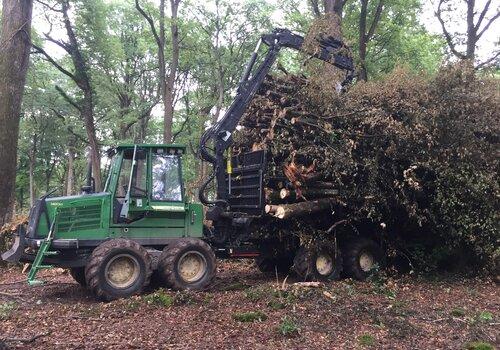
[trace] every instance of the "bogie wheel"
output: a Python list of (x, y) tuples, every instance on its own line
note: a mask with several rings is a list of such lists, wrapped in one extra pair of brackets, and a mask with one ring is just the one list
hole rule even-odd
[(322, 242), (308, 248), (302, 247), (298, 250), (294, 259), (294, 263), (293, 267), (298, 276), (304, 280), (323, 281), (330, 281), (339, 279), (342, 268), (342, 255), (338, 248), (336, 249), (334, 244), (330, 244), (329, 242)]
[(159, 259), (158, 270), (164, 282), (170, 287), (176, 290), (201, 290), (207, 287), (211, 282), (215, 276), (216, 270), (216, 260), (214, 252), (208, 244), (200, 239), (194, 238), (182, 238), (175, 241), (165, 247)]
[(258, 257), (255, 259), (255, 263), (259, 270), (264, 273), (273, 273), (276, 271), (279, 273), (288, 273), (293, 264), (293, 257), (283, 256), (285, 257)]
[(88, 287), (98, 298), (109, 301), (130, 296), (141, 292), (145, 286), (149, 284), (152, 268), (151, 258), (145, 248), (133, 241), (125, 239), (112, 239), (101, 244), (94, 250), (85, 269), (85, 275)]
[(347, 243), (345, 248), (344, 263), (344, 268), (347, 276), (360, 280), (365, 280), (377, 267), (383, 267), (384, 261), (383, 256), (383, 252), (379, 245), (370, 239), (362, 237), (358, 237)]
[(87, 285), (85, 277), (85, 267), (74, 267), (69, 269), (70, 274), (74, 280), (78, 283), (83, 287), (86, 287)]

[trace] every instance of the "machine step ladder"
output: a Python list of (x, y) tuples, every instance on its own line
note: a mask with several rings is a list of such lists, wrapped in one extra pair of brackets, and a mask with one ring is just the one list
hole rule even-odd
[(43, 261), (46, 256), (50, 256), (57, 255), (58, 252), (49, 250), (53, 239), (56, 218), (55, 218), (51, 225), (49, 232), (47, 236), (41, 243), (36, 256), (31, 266), (30, 270), (28, 274), (28, 284), (31, 286), (37, 285), (41, 285), (45, 282), (36, 279), (36, 275), (39, 270), (52, 268), (54, 266), (50, 265), (43, 264)]

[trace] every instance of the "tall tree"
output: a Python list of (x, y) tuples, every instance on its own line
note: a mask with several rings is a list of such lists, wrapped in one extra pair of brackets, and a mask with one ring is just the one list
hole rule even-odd
[(44, 33), (45, 39), (57, 45), (65, 51), (70, 56), (74, 72), (65, 68), (52, 57), (40, 46), (34, 45), (35, 50), (41, 54), (61, 72), (68, 77), (74, 82), (81, 92), (82, 98), (77, 101), (60, 88), (56, 87), (62, 97), (78, 111), (84, 123), (89, 146), (91, 164), (97, 190), (101, 190), (100, 148), (96, 133), (94, 113), (94, 89), (91, 81), (89, 63), (83, 53), (75, 32), (74, 26), (69, 17), (70, 4), (69, 0), (62, 0), (60, 9), (51, 6), (51, 10), (61, 13), (62, 21), (67, 37), (67, 41), (59, 40), (52, 37), (50, 33)]
[[(342, 4), (342, 33), (344, 40), (352, 50), (357, 67), (362, 67), (369, 79), (376, 79), (392, 70), (396, 66), (402, 64), (415, 71), (435, 72), (443, 61), (445, 44), (440, 35), (429, 33), (419, 20), (419, 15), (422, 11), (422, 0), (383, 0), (382, 8), (379, 20), (375, 22), (379, 0), (368, 0), (366, 8), (366, 19), (361, 24), (365, 34), (361, 39), (362, 44), (370, 32), (371, 24), (376, 23), (372, 34), (366, 42), (366, 47), (360, 49), (360, 37), (363, 32), (360, 28), (360, 22), (365, 16), (361, 16), (361, 0), (357, 1), (351, 0)], [(285, 15), (284, 19), (286, 26), (300, 33), (306, 33), (318, 18), (310, 0), (308, 8), (299, 0), (280, 0), (280, 6), (283, 10)], [(285, 63), (286, 68), (296, 72), (302, 70), (301, 61), (288, 56), (286, 51), (282, 56), (288, 59)], [(324, 7), (321, 0), (318, 4), (319, 14), (323, 16)], [(360, 56), (364, 56), (364, 64), (360, 64)], [(325, 71), (322, 66), (321, 71)]]
[(0, 226), (9, 219), (9, 210), (13, 197), (17, 157), (17, 143), (21, 110), (21, 105), (29, 59), (31, 36), (32, 0), (3, 0), (0, 40), (0, 160)]
[(167, 68), (165, 56), (166, 43), (165, 22), (165, 0), (160, 0), (159, 15), (159, 24), (157, 29), (152, 16), (145, 11), (140, 5), (139, 0), (135, 0), (135, 4), (137, 9), (149, 24), (153, 35), (157, 43), (158, 49), (159, 79), (160, 89), (162, 97), (164, 113), (163, 139), (166, 144), (172, 142), (172, 129), (176, 95), (175, 86), (176, 79), (179, 62), (179, 38), (178, 15), (180, 0), (170, 0), (170, 6), (171, 14), (170, 18), (171, 52), (170, 62)]
[[(493, 23), (500, 15), (499, 7), (496, 8), (494, 15), (488, 16), (491, 4), (491, 0), (486, 1), (482, 8), (476, 8), (476, 0), (465, 0), (466, 6), (466, 14), (465, 18), (466, 24), (466, 33), (451, 33), (449, 27), (446, 22), (451, 22), (452, 18), (445, 16), (445, 12), (452, 13), (453, 17), (456, 17), (457, 9), (454, 3), (449, 0), (439, 0), (437, 10), (435, 14), (440, 23), (445, 39), (452, 54), (458, 58), (464, 60), (469, 60), (474, 61), (476, 58), (476, 53), (477, 45), (480, 39)], [(486, 65), (497, 59), (500, 55), (500, 50), (497, 50), (493, 56), (482, 62), (478, 63), (478, 67)], [(465, 50), (460, 50), (459, 45), (465, 44)]]
[[(92, 42), (98, 42), (93, 47), (101, 52), (109, 52), (101, 63), (92, 67), (93, 80), (96, 84), (96, 94), (100, 97), (96, 107), (98, 113), (105, 111), (99, 127), (103, 129), (109, 128), (115, 140), (134, 140), (138, 142), (144, 141), (152, 110), (159, 102), (160, 95), (158, 81), (158, 64), (156, 56), (157, 47), (156, 42), (149, 33), (149, 26), (135, 8), (125, 4), (120, 5), (108, 6), (102, 10), (103, 21), (106, 25), (106, 40), (91, 39)], [(103, 31), (93, 27), (88, 36), (96, 36)]]

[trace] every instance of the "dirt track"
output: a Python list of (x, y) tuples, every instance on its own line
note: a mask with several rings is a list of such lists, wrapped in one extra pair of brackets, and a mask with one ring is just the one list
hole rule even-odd
[[(284, 277), (279, 278), (279, 289), (275, 276), (265, 276), (245, 262), (225, 262), (220, 264), (218, 277), (211, 290), (197, 293), (164, 291), (109, 303), (97, 302), (67, 274), (55, 271), (46, 271), (46, 286), (29, 287), (23, 283), (11, 283), (24, 279), (18, 267), (0, 270), (0, 349), (222, 349), (355, 349), (359, 348), (392, 349), (462, 349), (470, 341), (482, 341), (498, 347), (500, 343), (500, 296), (496, 284), (482, 280), (427, 280), (408, 277), (367, 282), (339, 281), (318, 288), (290, 287), (294, 280), (287, 279), (287, 291), (280, 291)], [(235, 318), (252, 317), (242, 312), (260, 311), (255, 322), (243, 322)]]

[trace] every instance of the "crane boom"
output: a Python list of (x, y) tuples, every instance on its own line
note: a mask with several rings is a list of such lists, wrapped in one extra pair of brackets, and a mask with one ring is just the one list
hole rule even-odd
[[(225, 179), (224, 153), (233, 142), (232, 135), (253, 97), (260, 87), (276, 59), (279, 52), (283, 47), (301, 50), (305, 38), (286, 29), (276, 29), (271, 33), (262, 35), (249, 61), (240, 81), (235, 98), (223, 117), (210, 128), (205, 131), (200, 140), (200, 158), (212, 164), (214, 169), (213, 173), (200, 188), (199, 195), (200, 201), (206, 205), (217, 205), (226, 206), (229, 193)], [(338, 53), (340, 49), (347, 48), (342, 42), (331, 37), (317, 37), (320, 48), (311, 55), (346, 71), (346, 77), (342, 85), (349, 83), (353, 78), (354, 66), (351, 58), (343, 54)], [(205, 195), (206, 187), (215, 177), (217, 181), (217, 197), (215, 201), (209, 201)], [(268, 50), (262, 62), (254, 69), (261, 43), (267, 45)], [(213, 138), (215, 145), (215, 150), (208, 150), (207, 143)]]

